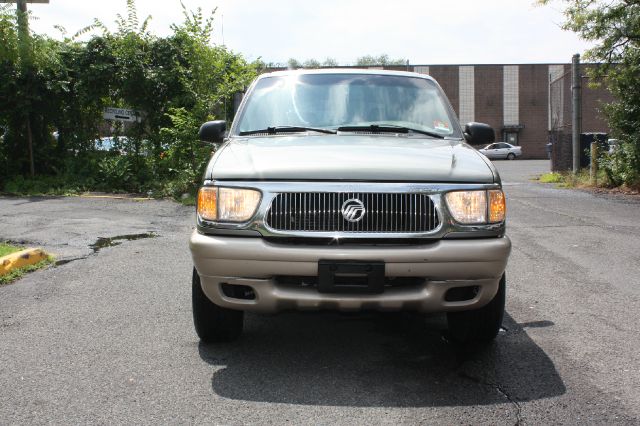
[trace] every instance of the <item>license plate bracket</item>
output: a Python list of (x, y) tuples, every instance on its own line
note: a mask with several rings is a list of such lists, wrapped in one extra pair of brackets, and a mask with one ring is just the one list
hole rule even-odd
[(321, 293), (355, 293), (378, 294), (384, 292), (385, 276), (385, 263), (381, 261), (350, 261), (328, 260), (320, 260), (318, 263), (318, 291)]

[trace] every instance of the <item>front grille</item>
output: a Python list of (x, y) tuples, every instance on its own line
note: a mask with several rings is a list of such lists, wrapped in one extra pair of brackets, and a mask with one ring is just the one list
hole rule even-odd
[[(265, 222), (270, 228), (280, 231), (377, 233), (420, 233), (432, 231), (438, 227), (439, 219), (435, 206), (428, 195), (420, 194), (394, 193), (306, 193), (280, 193), (274, 197), (266, 215)], [(342, 212), (343, 205), (349, 200), (356, 200), (360, 202), (359, 206), (364, 207), (364, 215), (358, 210), (357, 221), (347, 221)]]

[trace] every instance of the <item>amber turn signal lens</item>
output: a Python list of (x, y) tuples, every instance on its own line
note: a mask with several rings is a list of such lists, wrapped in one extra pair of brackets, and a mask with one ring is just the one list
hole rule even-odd
[(218, 187), (201, 187), (198, 193), (197, 212), (200, 217), (205, 220), (217, 220), (217, 209)]
[(489, 200), (489, 222), (494, 223), (501, 222), (505, 220), (506, 212), (506, 202), (504, 194), (502, 190), (488, 190)]

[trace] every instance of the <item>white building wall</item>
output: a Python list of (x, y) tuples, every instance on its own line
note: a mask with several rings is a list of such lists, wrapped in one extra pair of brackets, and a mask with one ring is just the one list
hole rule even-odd
[(519, 65), (508, 65), (503, 67), (503, 118), (505, 126), (520, 124), (519, 109)]
[(474, 121), (475, 113), (475, 98), (474, 75), (474, 66), (459, 66), (459, 116), (460, 122), (464, 124), (470, 122)]

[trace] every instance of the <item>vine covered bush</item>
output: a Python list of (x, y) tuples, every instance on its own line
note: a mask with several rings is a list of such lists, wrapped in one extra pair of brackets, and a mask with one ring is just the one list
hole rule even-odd
[[(31, 192), (60, 193), (94, 190), (142, 192), (165, 196), (176, 196), (194, 191), (213, 148), (199, 143), (196, 132), (203, 122), (214, 119), (233, 120), (233, 96), (244, 90), (257, 74), (259, 62), (249, 63), (240, 55), (211, 42), (215, 10), (208, 16), (200, 9), (189, 11), (183, 7), (184, 21), (171, 27), (172, 33), (165, 37), (158, 37), (147, 30), (150, 17), (139, 23), (134, 0), (127, 0), (127, 14), (117, 17), (115, 30), (111, 31), (99, 20), (70, 37), (61, 27), (62, 40), (32, 33), (25, 35), (19, 22), (29, 18), (15, 13), (15, 6), (0, 5), (0, 108), (0, 190), (17, 193)], [(138, 123), (105, 122), (103, 112), (106, 107), (127, 108), (142, 112)]]

